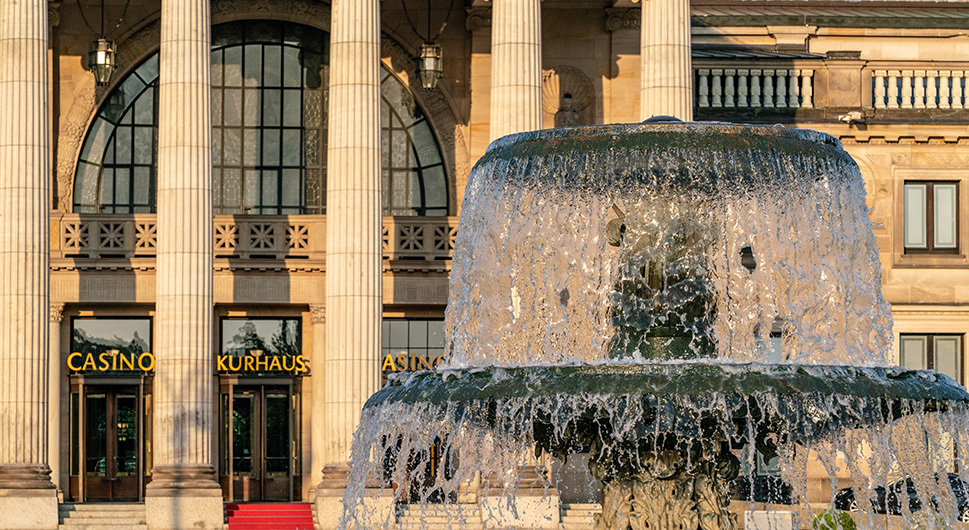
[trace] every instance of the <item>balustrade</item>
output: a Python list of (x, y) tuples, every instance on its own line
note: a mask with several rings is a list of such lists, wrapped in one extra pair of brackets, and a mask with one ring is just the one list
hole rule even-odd
[(966, 80), (969, 70), (960, 70), (942, 69), (906, 70), (874, 69), (872, 73), (872, 81), (873, 107), (880, 109), (951, 109), (965, 109), (967, 102), (967, 85)]
[[(247, 259), (321, 259), (325, 258), (326, 217), (313, 215), (297, 216), (243, 216), (219, 215), (214, 218), (214, 253), (216, 258)], [(66, 214), (52, 219), (56, 234), (51, 244), (51, 259), (72, 258), (80, 260), (155, 258), (157, 241), (156, 215), (152, 214), (112, 215)], [(385, 260), (450, 260), (453, 251), (457, 228), (457, 217), (385, 217), (383, 221), (383, 252)]]
[(810, 108), (814, 107), (813, 94), (814, 69), (698, 68), (696, 72), (697, 99), (696, 104), (701, 108)]

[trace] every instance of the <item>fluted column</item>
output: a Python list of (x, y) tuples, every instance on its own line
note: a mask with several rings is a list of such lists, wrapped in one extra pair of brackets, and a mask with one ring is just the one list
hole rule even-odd
[(641, 116), (643, 120), (656, 116), (667, 115), (691, 122), (693, 115), (690, 16), (689, 0), (642, 0), (641, 49)]
[(0, 452), (0, 528), (57, 528), (56, 498), (48, 464), (48, 391), (49, 305), (48, 277), (50, 146), (48, 91), (49, 86), (47, 0), (0, 0), (0, 345)]
[[(381, 169), (380, 146), (379, 31), (380, 25), (379, 0), (333, 0), (332, 5), (330, 47), (327, 201), (326, 305), (327, 309), (325, 362), (314, 367), (324, 376), (326, 452), (323, 479), (317, 491), (317, 498), (342, 496), (353, 432), (358, 425), (363, 403), (379, 386), (379, 361), (382, 309)], [(328, 527), (336, 506), (317, 504), (321, 526)]]
[(213, 304), (213, 245), (211, 132), (210, 23), (209, 0), (162, 0), (159, 78), (159, 106), (157, 201), (158, 244), (156, 284), (155, 353), (153, 469), (146, 502), (150, 528), (222, 528), (221, 490), (215, 481), (212, 453), (213, 412), (212, 408)]
[(540, 0), (495, 0), (493, 10), (491, 52), (492, 70), (490, 120), (490, 138), (493, 140), (509, 134), (542, 129), (541, 62), (541, 19)]

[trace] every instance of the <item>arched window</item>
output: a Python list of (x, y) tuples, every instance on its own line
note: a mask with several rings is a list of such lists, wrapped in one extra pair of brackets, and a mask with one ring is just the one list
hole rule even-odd
[[(214, 26), (212, 61), (213, 189), (214, 211), (221, 214), (325, 214), (328, 50), (328, 35), (320, 30), (292, 23), (245, 21)], [(74, 185), (74, 212), (137, 213), (155, 211), (158, 57), (156, 52), (131, 73), (111, 92), (87, 134), (80, 156)], [(382, 69), (381, 92), (383, 214), (388, 215), (448, 215), (448, 188), (440, 149), (425, 116), (406, 87), (386, 69)]]

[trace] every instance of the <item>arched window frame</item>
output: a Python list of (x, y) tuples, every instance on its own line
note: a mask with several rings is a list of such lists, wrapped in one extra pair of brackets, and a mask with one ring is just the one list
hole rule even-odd
[[(75, 213), (154, 213), (157, 149), (157, 51), (128, 74), (106, 100), (93, 121), (85, 139), (75, 175), (74, 209)], [(387, 68), (381, 64), (382, 166), (384, 215), (445, 216), (450, 212), (449, 181), (440, 145), (427, 117), (403, 82)], [(298, 169), (303, 173), (317, 170), (322, 174), (317, 188), (310, 189), (303, 180), (299, 187), (299, 209), (288, 204), (249, 208), (240, 201), (236, 204), (220, 203), (224, 165), (222, 157), (224, 123), (215, 121), (216, 112), (222, 112), (224, 90), (223, 85), (213, 91), (214, 196), (216, 213), (289, 214), (325, 212), (325, 171), (326, 111), (325, 90), (320, 105), (325, 119), (316, 139), (320, 147), (313, 158), (301, 149), (299, 164), (279, 165)], [(107, 178), (118, 179), (111, 164), (124, 164), (115, 157), (108, 161), (108, 151), (116, 148), (117, 138), (135, 135), (122, 131), (128, 116), (135, 111), (138, 99), (115, 94), (130, 84), (140, 87), (137, 97), (149, 92), (152, 102), (151, 123), (150, 162), (145, 164), (142, 157), (139, 185), (117, 186)], [(245, 21), (214, 26), (213, 56), (232, 47), (271, 45), (276, 43), (247, 41), (235, 44), (218, 41), (219, 29), (236, 24), (263, 24), (308, 27), (287, 23), (260, 21)], [(321, 64), (324, 90), (328, 67), (324, 58)], [(213, 86), (218, 87), (218, 71), (213, 64)], [(139, 148), (142, 155), (147, 142), (142, 142)], [(317, 201), (306, 196), (316, 192)], [(245, 184), (239, 182), (239, 194)], [(148, 185), (143, 183), (146, 170)], [(118, 195), (125, 190), (128, 198)], [(245, 170), (244, 164), (235, 168)], [(134, 200), (135, 193), (140, 201)]]

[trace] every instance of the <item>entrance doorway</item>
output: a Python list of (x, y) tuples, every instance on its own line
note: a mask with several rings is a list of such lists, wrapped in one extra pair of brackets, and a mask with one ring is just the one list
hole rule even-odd
[(137, 502), (142, 500), (145, 482), (144, 442), (145, 430), (144, 390), (142, 384), (86, 384), (79, 379), (76, 383), (72, 384), (71, 407), (71, 425), (72, 453), (70, 491), (71, 498), (84, 502), (99, 502), (120, 501)]
[(224, 375), (221, 387), (220, 405), (221, 411), (221, 482), (225, 498), (234, 501), (294, 501), (300, 490), (298, 427), (299, 406), (298, 389), (294, 390), (293, 380), (251, 381)]

